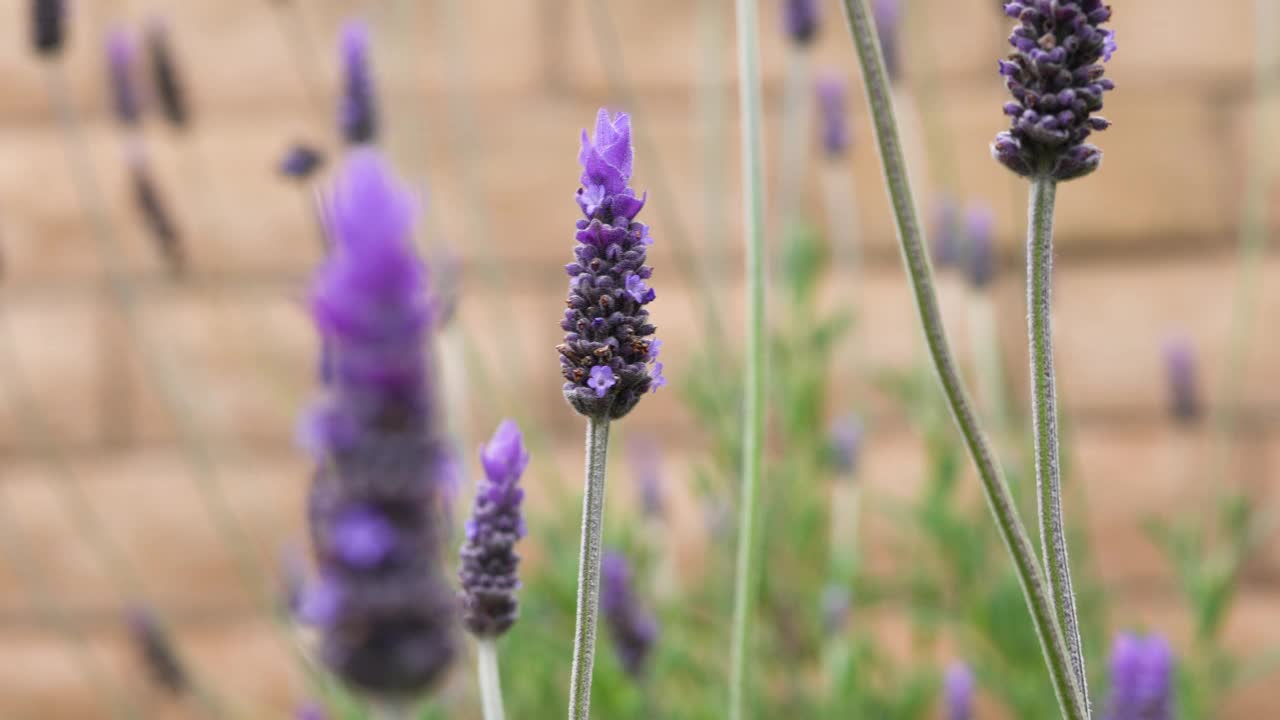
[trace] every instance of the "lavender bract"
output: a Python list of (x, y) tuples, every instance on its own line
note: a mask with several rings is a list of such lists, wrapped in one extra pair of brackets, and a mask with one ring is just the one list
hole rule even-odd
[(1111, 658), (1111, 693), (1103, 720), (1169, 720), (1173, 719), (1172, 680), (1174, 660), (1172, 652), (1164, 638), (1154, 635), (1143, 638), (1121, 632), (1114, 641)]
[(967, 665), (961, 662), (955, 662), (948, 667), (944, 679), (944, 702), (946, 710), (945, 720), (972, 720), (973, 716), (972, 708), (975, 683), (972, 672)]
[(965, 268), (967, 278), (971, 287), (980, 290), (988, 288), (994, 277), (994, 263), (993, 240), (994, 215), (990, 207), (982, 204), (971, 204), (967, 211), (965, 224), (966, 234)]
[(827, 157), (834, 159), (844, 156), (847, 152), (851, 143), (849, 128), (847, 101), (847, 84), (841, 76), (834, 72), (823, 73), (817, 83), (817, 94), (821, 124), (822, 147)]
[(309, 498), (309, 522), (320, 580), (302, 597), (300, 615), (321, 628), (320, 659), (344, 682), (368, 693), (406, 698), (423, 692), (441, 678), (455, 654), (454, 595), (444, 577), (441, 560), (442, 540), (441, 476), (448, 454), (441, 424), (436, 417), (427, 344), (432, 330), (426, 271), (412, 250), (415, 210), (411, 192), (400, 186), (374, 150), (364, 149), (351, 152), (329, 199), (326, 222), (334, 246), (313, 284), (312, 311), (316, 325), (332, 354), (325, 394), (308, 419), (307, 443), (319, 459)]
[(126, 31), (118, 27), (109, 30), (106, 41), (106, 49), (108, 77), (111, 94), (113, 111), (118, 122), (126, 127), (136, 127), (141, 121), (141, 99), (138, 91), (135, 65), (136, 55), (136, 46), (134, 38)]
[(155, 92), (161, 110), (167, 120), (173, 127), (181, 129), (187, 126), (190, 114), (187, 99), (171, 46), (167, 23), (157, 17), (149, 22), (146, 33), (146, 42)]
[(32, 0), (31, 4), (32, 36), (33, 46), (37, 53), (44, 56), (50, 56), (56, 54), (61, 50), (65, 40), (65, 0)]
[(820, 26), (820, 9), (818, 0), (783, 0), (783, 25), (788, 35), (796, 45), (806, 46), (812, 43), (816, 37)]
[(585, 217), (577, 222), (575, 261), (565, 266), (570, 279), (567, 307), (561, 326), (567, 335), (559, 347), (565, 397), (580, 414), (599, 419), (620, 419), (632, 410), (644, 393), (666, 384), (658, 357), (659, 342), (651, 337), (655, 331), (645, 306), (655, 299), (656, 292), (645, 284), (653, 270), (645, 264), (647, 247), (653, 243), (647, 226), (634, 220), (646, 202), (627, 186), (633, 166), (629, 116), (621, 112), (611, 121), (606, 110), (600, 109), (593, 138), (584, 130), (579, 158), (584, 170), (576, 199)]
[(477, 488), (473, 513), (466, 526), (466, 536), (460, 552), (460, 567), (462, 622), (477, 637), (486, 638), (501, 636), (513, 625), (518, 615), (518, 599), (516, 593), (520, 585), (517, 573), (519, 557), (514, 550), (515, 543), (526, 534), (526, 529), (521, 510), (524, 492), (518, 483), (530, 459), (515, 421), (505, 420), (497, 429), (480, 454), (485, 476)]
[(126, 618), (131, 637), (141, 662), (153, 683), (159, 688), (175, 696), (184, 694), (190, 687), (189, 677), (168, 635), (156, 617), (150, 610), (143, 608), (135, 608), (130, 610)]
[(600, 603), (619, 660), (625, 671), (633, 677), (639, 678), (644, 675), (648, 657), (657, 639), (658, 627), (656, 620), (641, 605), (632, 584), (631, 570), (626, 560), (619, 552), (607, 551), (602, 560), (602, 586)]
[(367, 25), (358, 21), (350, 21), (343, 25), (341, 33), (341, 56), (343, 75), (343, 88), (339, 111), (339, 124), (341, 135), (349, 144), (356, 145), (376, 142), (378, 132), (378, 113), (372, 71), (370, 63), (369, 32)]
[(1093, 114), (1103, 108), (1103, 95), (1115, 85), (1103, 76), (1103, 62), (1109, 60), (1116, 48), (1114, 32), (1099, 27), (1111, 18), (1111, 9), (1100, 0), (1017, 0), (1004, 4), (1005, 14), (1021, 22), (1013, 31), (1009, 41), (1014, 50), (998, 67), (1014, 100), (1004, 105), (1004, 113), (1012, 118), (1011, 130), (998, 134), (992, 146), (993, 157), (1021, 176), (1047, 176), (1064, 182), (1093, 172), (1101, 164), (1102, 150), (1085, 142), (1092, 132), (1106, 129), (1110, 122)]
[(1163, 352), (1169, 391), (1170, 409), (1173, 418), (1179, 423), (1190, 424), (1194, 423), (1202, 417), (1203, 411), (1197, 379), (1195, 349), (1188, 337), (1177, 335), (1166, 340)]

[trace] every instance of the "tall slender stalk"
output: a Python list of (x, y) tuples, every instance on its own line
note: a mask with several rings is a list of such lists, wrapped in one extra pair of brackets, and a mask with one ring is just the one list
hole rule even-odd
[(1033, 546), (1027, 536), (992, 446), (985, 436), (950, 349), (943, 322), (896, 123), (892, 97), (867, 0), (843, 0), (846, 13), (867, 92), (888, 191), (896, 220), (903, 259), (912, 287), (926, 342), (944, 393), (969, 452), (977, 468), (994, 521), (1014, 563), (1063, 717), (1069, 720), (1087, 720), (1087, 712)]
[(603, 535), (603, 524), (608, 438), (610, 421), (606, 418), (587, 418), (585, 485), (577, 594), (577, 610), (568, 717), (572, 720), (586, 720), (589, 716), (590, 695), (597, 629)]
[(483, 638), (478, 641), (477, 652), (478, 673), (482, 710), (484, 720), (504, 720), (504, 711), (501, 687), (496, 640), (492, 638)]
[(756, 0), (736, 0), (736, 21), (744, 226), (747, 316), (744, 385), (742, 466), (731, 644), (728, 720), (741, 720), (744, 716), (747, 664), (750, 654), (752, 612), (757, 591), (756, 568), (758, 497), (763, 461), (765, 366), (765, 264), (761, 78), (759, 59), (758, 7)]
[(1031, 180), (1028, 207), (1027, 270), (1029, 355), (1031, 367), (1033, 434), (1042, 553), (1051, 594), (1087, 715), (1090, 709), (1082, 645), (1071, 578), (1063, 510), (1055, 376), (1051, 322), (1052, 308), (1053, 224), (1057, 181), (1045, 173)]

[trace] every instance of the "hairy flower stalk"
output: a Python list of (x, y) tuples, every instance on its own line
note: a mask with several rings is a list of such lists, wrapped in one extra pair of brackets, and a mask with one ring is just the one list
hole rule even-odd
[(606, 620), (617, 656), (624, 670), (633, 678), (640, 679), (644, 677), (648, 659), (658, 636), (659, 627), (655, 618), (641, 605), (634, 588), (631, 569), (625, 557), (617, 552), (609, 551), (603, 557), (601, 608)]
[(574, 656), (572, 665), (569, 716), (576, 719), (588, 717), (596, 631), (602, 546), (604, 489), (609, 423), (630, 413), (645, 393), (665, 386), (662, 362), (658, 360), (660, 345), (645, 307), (655, 299), (657, 293), (647, 285), (653, 269), (645, 264), (648, 245), (653, 243), (647, 226), (634, 220), (646, 202), (629, 187), (633, 161), (630, 119), (624, 112), (611, 119), (607, 111), (600, 109), (593, 135), (583, 131), (579, 160), (583, 168), (577, 202), (585, 218), (577, 222), (575, 261), (564, 266), (570, 278), (567, 306), (561, 326), (567, 335), (558, 347), (566, 401), (587, 419), (586, 470)]
[(485, 720), (502, 720), (503, 710), (495, 641), (513, 625), (518, 615), (518, 600), (516, 593), (520, 585), (517, 573), (519, 557), (514, 550), (515, 543), (525, 535), (526, 529), (521, 509), (524, 493), (519, 481), (530, 459), (515, 421), (505, 420), (480, 452), (484, 475), (476, 491), (473, 513), (466, 526), (465, 539), (460, 552), (461, 560), (460, 574), (462, 623), (479, 641), (478, 660), (482, 702)]
[(38, 55), (49, 56), (59, 54), (65, 41), (66, 30), (65, 13), (66, 0), (31, 0), (31, 17), (32, 45)]
[(416, 211), (411, 191), (400, 186), (376, 152), (366, 149), (351, 152), (329, 198), (327, 224), (334, 247), (313, 284), (312, 313), (325, 345), (332, 352), (323, 397), (307, 419), (305, 440), (319, 462), (309, 497), (309, 520), (319, 579), (304, 595), (302, 616), (321, 630), (319, 659), (345, 683), (367, 694), (380, 708), (404, 708), (443, 677), (455, 653), (455, 598), (444, 576), (441, 554), (444, 533), (441, 503), (448, 446), (437, 411), (428, 344), (433, 330), (426, 271), (412, 250)]
[(1174, 657), (1166, 641), (1158, 635), (1141, 638), (1123, 632), (1117, 636), (1113, 645), (1110, 670), (1111, 690), (1103, 720), (1172, 720), (1174, 716), (1173, 705), (1173, 676)]
[(163, 19), (156, 17), (149, 21), (146, 31), (146, 44), (150, 70), (155, 94), (164, 117), (173, 128), (180, 130), (187, 128), (190, 117), (190, 110), (185, 90), (171, 44), (168, 26)]
[(340, 50), (342, 69), (342, 91), (339, 110), (339, 127), (341, 135), (348, 144), (355, 145), (375, 143), (378, 137), (379, 115), (370, 60), (369, 33), (367, 25), (359, 21), (348, 21), (341, 30)]
[(1103, 94), (1115, 86), (1103, 76), (1103, 64), (1117, 50), (1113, 31), (1099, 27), (1111, 19), (1111, 9), (1099, 0), (1017, 0), (1005, 3), (1005, 14), (1020, 21), (1009, 38), (1013, 51), (998, 67), (1013, 98), (1003, 109), (1012, 120), (1011, 130), (1000, 133), (992, 145), (992, 155), (1009, 169), (1031, 180), (1028, 215), (1028, 322), (1031, 365), (1034, 442), (1042, 550), (1053, 599), (1087, 714), (1089, 698), (1063, 517), (1051, 320), (1052, 301), (1053, 215), (1057, 182), (1086, 176), (1101, 164), (1102, 150), (1084, 142), (1095, 130), (1104, 130), (1110, 123), (1092, 114), (1103, 107)]

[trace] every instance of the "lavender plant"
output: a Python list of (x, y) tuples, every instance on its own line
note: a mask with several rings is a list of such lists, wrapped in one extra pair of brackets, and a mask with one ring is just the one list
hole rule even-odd
[(975, 682), (972, 672), (966, 664), (959, 662), (955, 662), (947, 668), (944, 681), (944, 700), (946, 711), (945, 716), (947, 720), (973, 720), (973, 711), (972, 707)]
[(649, 656), (658, 637), (659, 628), (656, 621), (641, 604), (633, 586), (632, 572), (626, 558), (616, 551), (606, 551), (602, 561), (602, 584), (601, 607), (612, 638), (616, 654), (624, 670), (634, 678), (642, 678), (646, 673)]
[(1111, 690), (1103, 720), (1172, 720), (1174, 716), (1173, 691), (1173, 654), (1164, 638), (1154, 635), (1143, 638), (1122, 632), (1115, 639), (1112, 650), (1110, 670)]
[(128, 128), (137, 128), (141, 120), (141, 99), (137, 83), (137, 50), (135, 38), (122, 28), (116, 27), (109, 31), (106, 41), (106, 66), (108, 73), (108, 86), (111, 90), (112, 108), (117, 122), (122, 126)]
[(338, 120), (341, 137), (350, 145), (370, 144), (376, 141), (379, 128), (379, 115), (370, 60), (369, 37), (368, 27), (361, 21), (350, 21), (342, 27), (341, 44), (342, 78), (342, 93)]

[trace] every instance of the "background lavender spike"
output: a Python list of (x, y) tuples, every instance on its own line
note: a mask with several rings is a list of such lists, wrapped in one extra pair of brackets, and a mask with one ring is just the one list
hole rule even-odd
[(865, 429), (860, 419), (852, 415), (841, 418), (833, 423), (830, 433), (831, 453), (831, 460), (834, 470), (841, 476), (851, 476), (856, 474), (858, 469), (865, 437)]
[(783, 25), (786, 32), (793, 42), (802, 46), (812, 44), (816, 37), (820, 28), (821, 9), (818, 0), (784, 0), (782, 9), (783, 13)]
[(821, 133), (822, 147), (826, 156), (831, 159), (841, 158), (847, 154), (851, 144), (847, 102), (847, 84), (841, 75), (834, 71), (828, 71), (821, 74), (817, 80), (816, 91), (822, 129)]
[(944, 679), (944, 704), (946, 709), (945, 720), (972, 720), (973, 716), (972, 706), (975, 683), (972, 671), (965, 663), (956, 661), (947, 668)]
[(1155, 634), (1144, 638), (1127, 633), (1121, 633), (1116, 636), (1112, 650), (1110, 672), (1111, 692), (1103, 720), (1173, 720), (1173, 654), (1164, 638)]
[(370, 42), (368, 25), (361, 21), (348, 21), (341, 29), (340, 49), (343, 77), (343, 86), (339, 110), (339, 128), (342, 136), (349, 144), (356, 145), (376, 142), (379, 128), (379, 114), (370, 59)]
[(108, 33), (106, 39), (106, 63), (113, 113), (120, 124), (127, 127), (137, 127), (141, 120), (141, 100), (137, 83), (136, 61), (137, 57), (136, 42), (132, 34), (120, 27), (114, 27)]
[(189, 677), (167, 633), (153, 613), (145, 608), (134, 608), (128, 612), (126, 619), (131, 638), (141, 663), (151, 680), (157, 687), (174, 696), (184, 695), (190, 688)]
[(60, 52), (64, 44), (66, 32), (65, 10), (65, 0), (31, 0), (31, 27), (33, 48), (39, 55), (52, 56)]
[(965, 241), (964, 264), (967, 278), (971, 287), (977, 290), (983, 290), (989, 288), (995, 274), (993, 244), (994, 213), (988, 205), (977, 203), (971, 203), (966, 211), (965, 226)]
[(165, 20), (158, 16), (150, 19), (147, 26), (145, 38), (153, 86), (160, 109), (171, 126), (178, 129), (186, 129), (190, 119), (190, 111), (185, 90), (171, 45), (169, 27)]
[(1190, 339), (1180, 334), (1169, 337), (1164, 344), (1163, 357), (1168, 380), (1170, 413), (1175, 421), (1185, 424), (1193, 424), (1203, 416), (1203, 411), (1197, 375), (1195, 348)]
[(901, 78), (901, 53), (900, 42), (902, 19), (902, 9), (899, 0), (873, 0), (873, 10), (876, 27), (887, 73), (891, 82), (896, 84)]
[(645, 516), (651, 518), (661, 518), (665, 512), (665, 501), (663, 495), (661, 473), (661, 451), (656, 439), (648, 435), (639, 435), (631, 439), (629, 446), (630, 463), (641, 508)]
[(948, 194), (941, 193), (934, 197), (932, 242), (931, 246), (933, 260), (939, 268), (957, 267), (962, 263), (963, 253), (961, 234), (962, 230), (959, 207), (953, 198)]
[(187, 268), (187, 259), (181, 232), (163, 198), (145, 159), (140, 152), (129, 161), (134, 203), (148, 233), (164, 261), (173, 274), (183, 274)]
[(318, 149), (306, 143), (298, 142), (289, 147), (279, 163), (279, 171), (283, 176), (302, 181), (308, 180), (313, 174), (323, 167), (325, 160), (323, 153)]
[(606, 551), (602, 561), (600, 605), (619, 660), (624, 670), (634, 678), (641, 678), (645, 673), (648, 658), (658, 637), (658, 625), (656, 619), (641, 605), (634, 588), (631, 569), (625, 557), (616, 551)]

